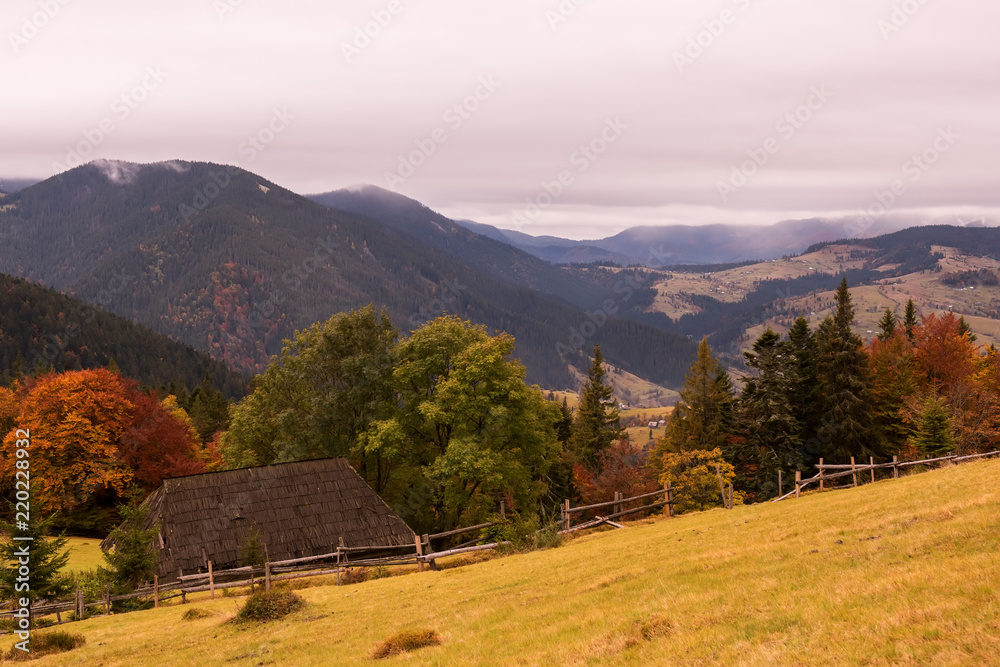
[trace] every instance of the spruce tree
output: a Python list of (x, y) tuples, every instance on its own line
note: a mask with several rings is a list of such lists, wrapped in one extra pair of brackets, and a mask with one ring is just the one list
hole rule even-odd
[(893, 311), (889, 308), (887, 308), (879, 324), (880, 330), (878, 337), (880, 341), (885, 342), (892, 338), (897, 326), (897, 321)]
[(908, 299), (905, 310), (903, 324), (907, 337), (911, 343), (915, 340), (915, 330), (918, 325), (916, 309), (912, 299)]
[(874, 420), (868, 360), (863, 341), (852, 329), (855, 313), (845, 277), (837, 291), (835, 313), (824, 320), (816, 334), (818, 357), (817, 370), (820, 414), (822, 422), (818, 435), (823, 455), (828, 462), (844, 463), (852, 456), (865, 457), (881, 452), (876, 441), (877, 431), (874, 427)]
[(740, 437), (726, 451), (729, 459), (736, 469), (738, 482), (743, 489), (755, 495), (770, 497), (776, 495), (778, 472), (783, 471), (786, 476), (801, 468), (802, 427), (796, 416), (793, 398), (799, 386), (795, 358), (788, 353), (778, 334), (768, 328), (753, 345), (752, 351), (744, 354), (747, 366), (756, 371), (756, 376), (747, 378), (739, 406)]
[[(54, 516), (29, 521), (26, 527), (15, 522), (0, 521), (0, 591), (0, 599), (7, 600), (25, 597), (34, 603), (39, 600), (51, 600), (66, 594), (70, 591), (68, 579), (60, 576), (60, 572), (68, 562), (69, 552), (65, 548), (68, 540), (64, 535), (49, 537), (53, 531)], [(27, 582), (20, 580), (19, 568), (26, 549), (30, 565)], [(15, 504), (11, 501), (11, 516), (15, 514)], [(34, 497), (32, 493), (29, 503), (35, 506)], [(28, 591), (23, 590), (23, 583), (28, 583)]]
[(615, 401), (612, 387), (605, 384), (605, 372), (600, 345), (594, 347), (594, 358), (588, 373), (588, 379), (584, 386), (574, 422), (570, 443), (570, 447), (579, 462), (594, 471), (598, 471), (599, 455), (614, 442), (622, 437), (624, 430), (621, 426), (619, 411)]
[(108, 568), (104, 571), (119, 592), (125, 593), (137, 589), (143, 582), (152, 580), (157, 568), (157, 553), (154, 542), (159, 531), (158, 524), (148, 528), (145, 526), (149, 513), (149, 508), (138, 501), (138, 493), (134, 491), (131, 495), (129, 502), (118, 507), (122, 523), (112, 531), (109, 537), (114, 544), (113, 549), (103, 554)]
[(817, 354), (815, 337), (806, 319), (800, 315), (789, 332), (787, 340), (784, 344), (785, 353), (791, 357), (795, 374), (795, 385), (791, 398), (793, 413), (800, 426), (800, 439), (802, 443), (802, 459), (811, 461), (820, 454), (818, 435), (820, 423), (817, 401), (817, 367), (816, 360)]
[(724, 447), (732, 433), (735, 417), (735, 398), (733, 384), (726, 369), (712, 354), (706, 338), (699, 345), (697, 358), (690, 368), (680, 393), (680, 398), (668, 422), (666, 432), (658, 445), (655, 461), (661, 459), (663, 454), (701, 450), (711, 450)]
[(951, 418), (948, 407), (941, 398), (933, 393), (925, 400), (919, 417), (917, 430), (913, 442), (923, 455), (929, 458), (944, 456), (955, 450), (955, 439), (953, 434)]

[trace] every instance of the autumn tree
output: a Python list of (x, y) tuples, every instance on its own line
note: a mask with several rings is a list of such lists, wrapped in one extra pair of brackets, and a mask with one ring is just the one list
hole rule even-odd
[[(725, 488), (734, 481), (735, 473), (733, 466), (725, 460), (721, 449), (717, 448), (710, 451), (700, 450), (692, 450), (664, 453), (658, 466), (661, 471), (659, 481), (662, 486), (669, 483), (674, 487), (675, 511), (682, 513), (690, 511), (700, 511), (723, 505), (722, 492), (719, 482), (719, 475)], [(734, 504), (742, 504), (742, 494), (734, 494)]]
[(588, 378), (582, 390), (580, 401), (574, 420), (570, 442), (570, 450), (576, 457), (578, 462), (593, 471), (600, 471), (600, 454), (621, 437), (625, 430), (621, 427), (618, 407), (614, 397), (613, 388), (605, 383), (606, 372), (600, 345), (595, 345), (593, 363), (588, 372)]
[(621, 492), (626, 497), (632, 497), (656, 490), (659, 486), (656, 475), (648, 465), (644, 453), (637, 449), (626, 439), (619, 439), (598, 454), (599, 460), (596, 468), (598, 472), (578, 464), (574, 467), (574, 481), (580, 492), (580, 498), (586, 505), (613, 500), (615, 492)]
[[(32, 485), (37, 495), (38, 511), (72, 513), (87, 508), (97, 496), (113, 499), (125, 491), (133, 476), (119, 449), (121, 438), (130, 427), (134, 406), (128, 399), (125, 385), (120, 376), (104, 369), (41, 376), (25, 397), (17, 418), (19, 428), (31, 430)], [(15, 447), (15, 432), (10, 432), (3, 441), (0, 462), (0, 475), (7, 480), (13, 477), (13, 451)]]
[(735, 416), (735, 404), (734, 387), (726, 369), (712, 354), (706, 338), (699, 345), (697, 358), (690, 368), (680, 393), (680, 398), (667, 424), (666, 431), (657, 446), (655, 459), (661, 459), (664, 452), (676, 452), (722, 448), (731, 434)]
[(912, 347), (904, 331), (898, 328), (884, 340), (880, 337), (872, 340), (868, 350), (871, 378), (873, 415), (884, 445), (885, 456), (901, 455), (912, 436), (912, 427), (906, 418), (908, 404), (919, 389), (919, 385), (913, 361)]

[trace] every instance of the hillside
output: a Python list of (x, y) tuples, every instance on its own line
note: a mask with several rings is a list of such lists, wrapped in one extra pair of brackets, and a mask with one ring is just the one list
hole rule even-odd
[(907, 299), (912, 298), (920, 314), (952, 311), (963, 316), (985, 346), (999, 339), (1000, 324), (1000, 229), (964, 228), (945, 226), (926, 226), (871, 239), (819, 244), (809, 248), (806, 254), (721, 270), (661, 272), (654, 284), (656, 296), (646, 309), (649, 316), (671, 320), (661, 325), (682, 333), (709, 332), (711, 344), (734, 359), (768, 326), (782, 333), (802, 314), (815, 326), (832, 310), (835, 287), (846, 274), (857, 311), (856, 332), (867, 340), (878, 331), (877, 323), (887, 307), (892, 309), (901, 319)]
[(214, 385), (228, 398), (241, 398), (246, 392), (249, 378), (187, 345), (175, 341), (163, 335), (48, 288), (19, 279), (0, 274), (0, 385), (6, 385), (11, 380), (10, 371), (18, 366), (26, 373), (38, 366), (72, 370), (106, 367), (113, 358), (124, 376), (153, 387), (179, 380), (192, 389), (208, 375)]
[[(993, 482), (1000, 473), (1000, 461), (968, 464), (851, 490), (808, 494), (799, 499), (632, 524), (623, 530), (587, 535), (556, 549), (498, 559), (454, 569), (377, 580), (348, 586), (311, 588), (301, 591), (309, 606), (263, 632), (226, 625), (239, 601), (226, 598), (84, 621), (63, 627), (86, 636), (87, 646), (38, 664), (163, 665), (187, 664), (288, 665), (366, 664), (374, 644), (402, 630), (429, 628), (441, 633), (443, 644), (392, 661), (420, 664), (647, 665), (995, 664), (1000, 638), (1000, 612), (996, 598), (995, 527), (1000, 498)], [(207, 618), (183, 622), (181, 615), (193, 606), (210, 612)]]
[[(60, 289), (189, 344), (242, 371), (260, 371), (294, 331), (330, 317), (333, 313), (374, 303), (386, 307), (397, 326), (405, 332), (446, 311), (514, 335), (530, 381), (554, 388), (571, 387), (574, 381), (568, 367), (599, 341), (616, 365), (657, 384), (678, 387), (695, 352), (692, 341), (649, 324), (611, 317), (574, 351), (561, 359), (559, 345), (571, 346), (572, 330), (590, 319), (585, 311), (564, 299), (550, 297), (489, 270), (488, 257), (462, 255), (468, 244), (452, 249), (400, 231), (379, 220), (322, 206), (241, 169), (201, 163), (175, 162), (147, 165), (102, 161), (82, 166), (8, 196), (0, 216), (0, 234), (7, 234), (0, 258), (0, 270)], [(593, 302), (603, 294), (590, 283), (576, 287)], [(483, 253), (508, 246), (482, 238)], [(553, 281), (560, 271), (549, 265)], [(500, 258), (493, 265), (516, 263)]]

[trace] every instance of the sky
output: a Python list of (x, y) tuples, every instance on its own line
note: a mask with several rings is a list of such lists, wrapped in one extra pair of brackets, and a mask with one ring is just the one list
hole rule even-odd
[(921, 220), (999, 218), (1000, 92), (1000, 4), (992, 0), (669, 0), (355, 0), (174, 0), (154, 3), (119, 0), (6, 0), (0, 13), (1, 178), (46, 177), (93, 159), (153, 162), (177, 159), (238, 165), (303, 195), (370, 183), (413, 197), (453, 218), (465, 218), (534, 234), (597, 239), (636, 225), (729, 223), (762, 224), (820, 216), (871, 220), (888, 213), (918, 216)]

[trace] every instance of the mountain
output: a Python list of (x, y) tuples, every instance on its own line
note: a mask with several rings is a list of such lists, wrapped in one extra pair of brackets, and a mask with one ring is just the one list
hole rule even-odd
[(0, 273), (0, 385), (7, 385), (17, 370), (27, 372), (39, 366), (73, 370), (106, 367), (113, 358), (124, 376), (154, 387), (181, 380), (188, 388), (195, 388), (207, 375), (215, 387), (229, 399), (240, 398), (246, 393), (249, 377), (237, 373), (203, 353), (142, 326), (45, 287)]
[[(187, 343), (238, 369), (259, 372), (293, 332), (340, 311), (372, 303), (384, 307), (404, 332), (445, 311), (514, 335), (530, 381), (556, 388), (575, 386), (570, 364), (583, 368), (592, 343), (600, 343), (609, 361), (625, 371), (665, 386), (678, 386), (695, 352), (694, 343), (683, 336), (614, 314), (646, 292), (624, 285), (625, 276), (595, 271), (593, 276), (563, 271), (511, 246), (480, 237), (449, 221), (448, 227), (426, 212), (411, 229), (401, 227), (418, 205), (411, 201), (382, 203), (388, 218), (394, 205), (405, 208), (394, 224), (352, 211), (332, 210), (240, 168), (178, 161), (146, 165), (97, 160), (6, 197), (0, 216), (0, 271), (52, 286)], [(555, 295), (552, 284), (574, 299)]]
[(31, 185), (38, 183), (40, 179), (25, 179), (21, 178), (17, 179), (0, 178), (0, 194), (11, 194)]
[[(584, 241), (575, 241), (548, 236), (533, 237), (522, 232), (502, 230), (492, 226), (465, 220), (456, 222), (478, 233), (510, 244), (543, 259), (558, 264), (571, 263), (614, 262), (623, 265), (636, 264), (657, 268), (668, 268), (686, 265), (724, 264), (773, 259), (801, 253), (812, 244), (853, 237), (871, 238), (918, 226), (927, 225), (928, 221), (901, 215), (886, 215), (867, 226), (859, 226), (854, 218), (789, 220), (766, 226), (728, 225), (719, 224), (700, 226), (671, 225), (652, 227), (634, 227), (608, 238)], [(963, 225), (974, 227), (996, 226), (996, 222), (979, 219), (971, 222), (959, 221)]]

